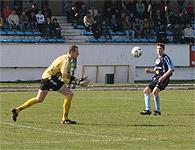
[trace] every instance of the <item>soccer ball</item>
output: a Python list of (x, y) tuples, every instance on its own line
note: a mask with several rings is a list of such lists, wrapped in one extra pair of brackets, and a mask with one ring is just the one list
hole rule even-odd
[(142, 54), (142, 49), (139, 47), (133, 47), (132, 51), (131, 49), (131, 54), (136, 58), (140, 57)]

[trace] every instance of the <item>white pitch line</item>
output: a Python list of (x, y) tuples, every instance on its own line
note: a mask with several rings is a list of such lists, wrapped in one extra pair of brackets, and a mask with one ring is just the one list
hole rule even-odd
[(193, 101), (183, 101), (173, 100), (169, 100), (163, 99), (160, 101), (167, 101), (180, 102), (184, 102), (195, 103), (195, 101), (191, 100)]
[(75, 135), (90, 136), (104, 138), (108, 138), (123, 139), (127, 139), (127, 137), (117, 137), (117, 138), (109, 136), (103, 135), (96, 135), (92, 134), (78, 133), (63, 131), (58, 131), (46, 129), (38, 128), (27, 126), (20, 125), (13, 123), (2, 122), (0, 121), (1, 124), (4, 124), (17, 127), (31, 129), (43, 131), (57, 133), (62, 133)]

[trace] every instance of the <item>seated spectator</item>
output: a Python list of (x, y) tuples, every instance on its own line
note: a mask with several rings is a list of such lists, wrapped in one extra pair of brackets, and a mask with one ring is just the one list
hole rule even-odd
[(26, 29), (29, 30), (30, 29), (30, 25), (28, 16), (27, 16), (25, 11), (23, 11), (21, 16), (20, 17), (20, 30), (23, 31)]
[(97, 16), (98, 12), (98, 10), (94, 8), (96, 7), (93, 5), (91, 5), (91, 9), (89, 9), (90, 14), (93, 18)]
[(120, 16), (121, 16), (118, 9), (115, 9), (113, 12), (113, 13), (116, 17), (117, 20), (119, 20)]
[(116, 1), (116, 6), (114, 7), (120, 11), (122, 10), (124, 6), (127, 6), (127, 4), (125, 0), (118, 0), (120, 1)]
[(121, 32), (125, 31), (123, 29), (123, 25), (126, 20), (125, 13), (122, 13), (120, 19), (119, 17), (119, 22), (118, 27), (119, 25), (119, 31), (123, 31)]
[(103, 21), (101, 25), (101, 36), (102, 34), (105, 38), (106, 40), (107, 38), (108, 36), (110, 40), (111, 38), (112, 40), (112, 36), (111, 36), (106, 24), (106, 21)]
[(166, 31), (163, 25), (160, 25), (160, 27), (157, 31), (157, 42), (162, 43), (168, 43), (168, 41)]
[(53, 19), (52, 27), (53, 25), (52, 29), (53, 27), (54, 34), (56, 34), (57, 39), (61, 39), (62, 38), (61, 33), (62, 28), (60, 27), (59, 23), (58, 23), (56, 18)]
[(190, 20), (194, 20), (194, 9), (192, 5), (192, 3), (189, 3), (187, 7), (187, 10), (189, 17)]
[(170, 31), (174, 30), (172, 29), (176, 27), (175, 26), (177, 20), (176, 16), (175, 16), (173, 11), (170, 11), (168, 18), (168, 22), (166, 23), (168, 23), (168, 27)]
[(43, 14), (42, 15), (42, 10), (40, 10), (39, 9), (38, 14), (35, 15), (37, 22), (37, 27), (40, 33), (41, 32), (42, 34), (43, 23), (45, 22), (45, 18)]
[(183, 14), (183, 12), (180, 12), (178, 17), (177, 18), (177, 24), (181, 25), (180, 26), (180, 28), (182, 31), (185, 27), (186, 29), (186, 24), (191, 22), (190, 21), (190, 20), (187, 19), (189, 18), (185, 18)]
[(102, 24), (102, 23), (104, 20), (101, 12), (98, 12), (97, 16), (93, 19), (96, 19), (98, 24)]
[(135, 17), (133, 13), (130, 13), (129, 20), (131, 24), (132, 22), (132, 25), (135, 21)]
[(144, 36), (147, 40), (148, 39), (152, 38), (151, 28), (150, 23), (147, 18), (144, 18), (143, 27), (143, 38)]
[(5, 20), (6, 24), (8, 24), (8, 16), (12, 14), (12, 10), (11, 10), (9, 5), (6, 5), (5, 9), (3, 11), (4, 16), (3, 16)]
[(157, 28), (159, 28), (159, 27), (162, 23), (165, 27), (166, 23), (166, 20), (162, 13), (161, 14), (160, 9), (157, 9), (156, 12), (153, 17), (154, 23)]
[(119, 30), (118, 25), (118, 20), (117, 20), (115, 15), (113, 13), (111, 20), (110, 19), (111, 25), (113, 32), (117, 32)]
[(83, 20), (85, 27), (86, 25), (86, 31), (89, 31), (90, 27), (93, 23), (94, 22), (94, 18), (90, 15), (90, 12), (87, 12), (86, 16), (84, 16), (84, 22)]
[(75, 29), (79, 21), (79, 12), (77, 10), (75, 5), (73, 5), (69, 15), (70, 19), (70, 21), (68, 22), (72, 23), (72, 24)]
[(131, 35), (131, 39), (134, 39), (135, 37), (135, 31), (133, 29), (132, 23), (129, 22), (129, 17), (126, 17), (125, 22), (123, 24), (123, 28), (125, 35), (126, 33), (126, 38), (129, 39), (130, 39), (130, 35)]
[(143, 24), (139, 22), (139, 18), (136, 18), (134, 23), (133, 24), (133, 29), (135, 32), (135, 37), (138, 38), (138, 36), (143, 37)]
[(179, 43), (183, 43), (182, 34), (182, 30), (180, 28), (179, 24), (176, 24), (175, 28), (173, 30), (173, 40), (175, 44)]
[(12, 28), (19, 28), (19, 16), (17, 15), (15, 10), (14, 10), (11, 12), (13, 13), (8, 16), (9, 30), (12, 31)]
[(124, 5), (121, 11), (120, 10), (120, 14), (125, 13), (125, 16), (128, 17), (129, 17), (130, 13), (130, 12), (125, 5)]
[(101, 35), (101, 28), (99, 24), (98, 25), (97, 20), (94, 20), (93, 24), (91, 25), (90, 30), (93, 34), (95, 38), (95, 39), (99, 39)]
[(87, 12), (88, 12), (86, 8), (86, 5), (84, 3), (81, 7), (81, 9), (79, 11), (79, 24), (83, 25), (85, 23), (83, 22), (84, 16), (86, 16)]
[(35, 13), (33, 12), (31, 12), (31, 16), (29, 17), (29, 21), (32, 31), (36, 31), (37, 29), (37, 20), (35, 16)]
[(181, 12), (183, 8), (184, 2), (185, 4), (185, 0), (177, 0), (178, 6), (179, 6), (178, 9), (179, 7), (179, 12)]
[(35, 15), (36, 13), (37, 15), (38, 11), (36, 7), (36, 4), (32, 4), (30, 11), (29, 9), (29, 13), (30, 15), (33, 11)]
[(187, 44), (193, 43), (194, 45), (194, 32), (191, 26), (192, 25), (188, 23), (186, 28), (184, 30), (184, 38), (185, 42), (189, 43)]
[(112, 12), (109, 6), (105, 12), (104, 10), (103, 16), (104, 20), (105, 20), (107, 25), (110, 26), (111, 26), (110, 20), (112, 16), (113, 13)]
[(17, 15), (20, 16), (22, 12), (21, 9), (21, 7), (20, 9), (18, 4), (15, 4), (14, 6), (14, 10), (15, 10)]
[(51, 20), (48, 16), (48, 18), (46, 18), (46, 21), (43, 26), (43, 36), (46, 36), (47, 39), (52, 38), (53, 38), (54, 30), (53, 26), (51, 22)]
[(142, 0), (137, 0), (136, 7), (136, 17), (140, 19), (143, 19), (145, 10), (145, 6)]
[(45, 5), (42, 12), (45, 17), (46, 18), (50, 18), (51, 20), (52, 14), (52, 13), (51, 9), (46, 6)]

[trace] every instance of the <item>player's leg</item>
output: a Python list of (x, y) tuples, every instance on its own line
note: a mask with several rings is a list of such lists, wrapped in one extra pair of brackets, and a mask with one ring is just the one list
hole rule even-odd
[(57, 91), (65, 96), (63, 107), (63, 113), (62, 122), (60, 123), (65, 124), (76, 124), (76, 121), (71, 121), (68, 117), (69, 112), (70, 108), (73, 95), (72, 91), (68, 88), (66, 86), (62, 86), (62, 88)]
[(48, 91), (46, 90), (43, 91), (41, 90), (40, 89), (36, 97), (32, 98), (28, 100), (23, 104), (20, 106), (16, 108), (11, 109), (12, 115), (13, 120), (16, 121), (17, 119), (18, 113), (23, 110), (37, 103), (43, 102), (43, 101), (48, 93)]
[(169, 77), (166, 78), (162, 81), (164, 82), (157, 82), (157, 83), (153, 91), (154, 100), (156, 109), (154, 115), (161, 115), (160, 106), (160, 101), (159, 92), (165, 89), (166, 87), (169, 83)]
[(155, 108), (156, 108), (154, 115), (161, 115), (160, 106), (160, 98), (158, 94), (160, 91), (161, 90), (157, 87), (155, 87), (153, 91), (153, 95), (155, 104)]
[(151, 114), (151, 106), (150, 102), (151, 100), (150, 96), (151, 90), (149, 87), (146, 87), (143, 92), (144, 94), (145, 106), (147, 108), (143, 111), (139, 113), (144, 115), (146, 114), (149, 115)]

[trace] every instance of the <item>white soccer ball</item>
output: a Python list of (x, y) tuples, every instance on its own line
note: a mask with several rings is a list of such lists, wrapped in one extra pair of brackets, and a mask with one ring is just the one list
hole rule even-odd
[(141, 48), (139, 47), (133, 47), (132, 51), (131, 49), (131, 54), (136, 58), (140, 57), (142, 54), (143, 53)]

